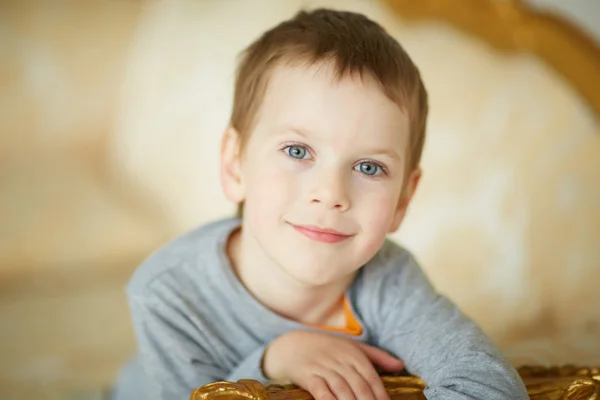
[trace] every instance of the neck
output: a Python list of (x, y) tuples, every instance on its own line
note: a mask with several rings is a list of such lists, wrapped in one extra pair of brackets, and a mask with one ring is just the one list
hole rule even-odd
[(234, 270), (240, 280), (251, 294), (263, 305), (281, 316), (301, 323), (326, 325), (343, 324), (340, 318), (343, 314), (343, 297), (354, 277), (353, 275), (344, 280), (325, 285), (316, 286), (297, 281), (278, 266), (260, 248), (249, 231), (240, 228), (232, 234), (228, 241), (227, 252)]

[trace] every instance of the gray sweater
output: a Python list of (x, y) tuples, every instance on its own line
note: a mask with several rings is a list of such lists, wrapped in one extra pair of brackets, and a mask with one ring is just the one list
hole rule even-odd
[[(263, 306), (248, 293), (233, 271), (225, 252), (227, 237), (241, 222), (236, 219), (228, 219), (209, 224), (179, 238), (151, 256), (138, 268), (127, 287), (134, 327), (139, 347), (138, 355), (121, 373), (113, 394), (115, 400), (153, 399), (172, 400), (188, 400), (193, 389), (208, 383), (221, 380), (234, 381), (245, 378), (267, 381), (260, 371), (260, 362), (266, 344), (286, 332), (302, 329), (318, 330), (281, 317)], [(403, 360), (409, 372), (422, 378), (427, 384), (425, 394), (428, 399), (507, 399), (516, 400), (528, 398), (526, 390), (515, 369), (508, 363), (482, 331), (446, 298), (436, 292), (410, 253), (390, 241), (386, 241), (383, 247), (359, 272), (347, 293), (352, 310), (362, 327), (362, 335), (350, 337), (383, 349)]]

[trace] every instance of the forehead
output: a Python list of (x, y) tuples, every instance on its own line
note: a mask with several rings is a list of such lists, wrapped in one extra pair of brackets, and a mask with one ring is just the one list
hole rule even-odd
[(364, 141), (378, 141), (385, 145), (393, 146), (400, 150), (406, 145), (408, 133), (408, 117), (404, 111), (384, 93), (383, 88), (368, 73), (363, 76), (353, 75), (337, 76), (334, 67), (323, 63), (318, 63), (310, 66), (278, 66), (273, 70), (261, 107), (257, 125), (258, 129), (272, 130), (285, 126), (292, 126), (316, 133), (325, 138), (329, 137), (355, 141), (357, 145)]

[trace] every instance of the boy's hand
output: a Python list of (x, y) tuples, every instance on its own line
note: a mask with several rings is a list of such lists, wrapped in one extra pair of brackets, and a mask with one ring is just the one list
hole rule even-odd
[(404, 369), (404, 362), (377, 348), (347, 339), (323, 333), (304, 331), (293, 331), (278, 337), (266, 348), (263, 360), (263, 370), (268, 379), (288, 380), (310, 392), (316, 400), (389, 400), (381, 379), (374, 366), (375, 365), (388, 372), (396, 372)]

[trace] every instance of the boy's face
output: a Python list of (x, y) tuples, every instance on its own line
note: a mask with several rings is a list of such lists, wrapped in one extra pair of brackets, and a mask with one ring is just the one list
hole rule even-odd
[[(222, 164), (222, 180), (226, 194), (233, 202), (245, 201), (243, 226), (252, 236), (256, 260), (272, 260), (287, 274), (296, 280), (311, 285), (323, 285), (347, 277), (367, 262), (381, 248), (387, 234), (398, 228), (421, 173), (414, 170), (407, 183), (403, 180), (408, 141), (408, 119), (406, 114), (388, 98), (371, 78), (346, 77), (336, 81), (331, 67), (320, 64), (309, 67), (278, 67), (272, 75), (255, 127), (248, 140), (242, 156), (236, 155), (236, 134), (229, 133), (224, 140)], [(408, 186), (401, 196), (404, 182)]]

